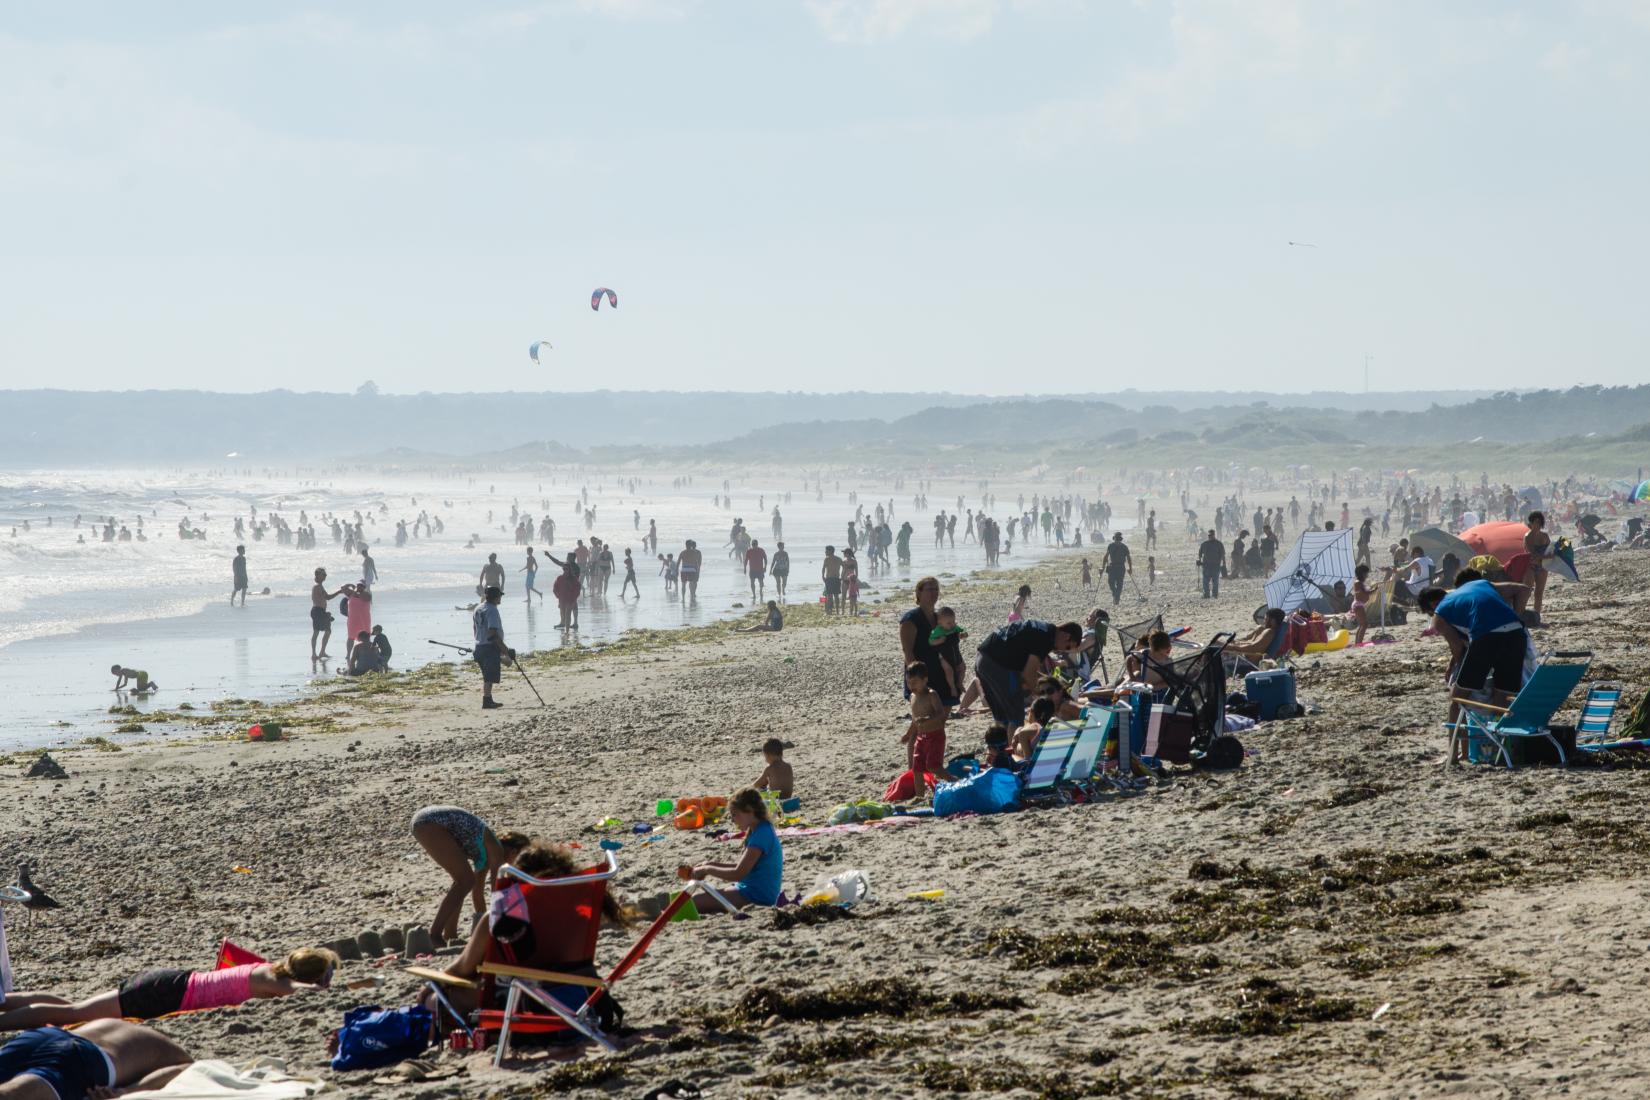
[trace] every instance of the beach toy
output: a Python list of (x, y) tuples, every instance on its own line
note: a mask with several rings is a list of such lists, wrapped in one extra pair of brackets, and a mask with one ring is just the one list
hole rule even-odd
[(907, 894), (908, 899), (917, 899), (936, 900), (943, 897), (945, 893), (944, 888), (924, 891), (914, 892)]
[[(702, 920), (701, 916), (692, 897), (689, 897), (671, 919), (670, 923)], [(671, 901), (675, 900), (676, 895), (672, 895)]]
[(261, 724), (253, 724), (248, 731), (248, 740), (261, 740), (264, 734), (263, 727)]
[(649, 833), (653, 831), (654, 825), (648, 822), (638, 822), (633, 825), (631, 830), (633, 834), (639, 835)]
[(695, 807), (677, 814), (674, 819), (675, 827), (679, 829), (692, 830), (702, 828), (705, 823), (705, 817), (702, 811)]
[(623, 845), (622, 842), (610, 839), (604, 838), (598, 843), (601, 849), (610, 851), (622, 849)]
[(1326, 641), (1307, 643), (1304, 648), (1305, 653), (1336, 651), (1347, 647), (1350, 641), (1350, 633), (1344, 629), (1340, 629), (1328, 634)]
[(600, 829), (611, 828), (620, 826), (624, 823), (618, 818), (614, 817), (609, 817), (598, 821), (594, 824), (593, 828)]
[(780, 804), (782, 810), (786, 813), (795, 813), (799, 811), (801, 807), (801, 801), (800, 797), (794, 797), (782, 800)]
[(656, 801), (655, 811), (657, 816), (664, 817), (670, 815), (674, 808), (674, 803), (672, 799), (666, 798), (662, 798)]
[(252, 869), (243, 865), (235, 865), (231, 868), (233, 873), (249, 875), (253, 873)]

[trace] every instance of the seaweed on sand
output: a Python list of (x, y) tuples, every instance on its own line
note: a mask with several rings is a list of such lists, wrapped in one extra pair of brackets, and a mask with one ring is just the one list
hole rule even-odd
[(1360, 1007), (1350, 998), (1321, 996), (1309, 990), (1294, 990), (1268, 978), (1255, 977), (1246, 982), (1230, 1013), (1176, 1021), (1175, 1027), (1190, 1034), (1206, 1036), (1273, 1036), (1289, 1034), (1305, 1023), (1351, 1021), (1360, 1015)]
[(621, 1054), (613, 1056), (586, 1059), (548, 1069), (536, 1075), (532, 1097), (552, 1095), (603, 1084), (623, 1075), (630, 1056)]
[(761, 1021), (774, 1017), (795, 1021), (831, 1021), (873, 1016), (913, 1017), (955, 1015), (994, 1010), (1015, 1010), (1025, 1007), (1023, 999), (1015, 995), (988, 993), (935, 994), (918, 983), (904, 978), (846, 982), (821, 989), (791, 991), (769, 988), (753, 988), (746, 991), (731, 1010), (706, 1017), (715, 1026)]

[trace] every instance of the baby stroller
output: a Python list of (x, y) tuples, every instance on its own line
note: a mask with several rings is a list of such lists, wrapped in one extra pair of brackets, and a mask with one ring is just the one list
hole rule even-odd
[(1192, 764), (1221, 769), (1237, 768), (1243, 760), (1243, 747), (1237, 738), (1225, 732), (1226, 675), (1223, 653), (1235, 636), (1228, 632), (1215, 635), (1207, 645), (1190, 655), (1165, 662), (1145, 657), (1149, 669), (1162, 679), (1165, 686), (1157, 692), (1155, 701), (1171, 707), (1174, 713), (1188, 718), (1192, 725)]

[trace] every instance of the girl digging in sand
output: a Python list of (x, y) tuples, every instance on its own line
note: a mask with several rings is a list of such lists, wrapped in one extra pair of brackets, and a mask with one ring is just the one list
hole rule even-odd
[(466, 893), (472, 896), (473, 910), (478, 916), (486, 910), (487, 870), (495, 871), (515, 858), (530, 842), (530, 838), (518, 832), (507, 832), (499, 836), (477, 816), (455, 806), (430, 806), (417, 811), (411, 822), (412, 833), (429, 856), (450, 875), (452, 882), (437, 909), (430, 927), (431, 937), (438, 945), (458, 937), (458, 919)]
[(277, 963), (256, 963), (215, 970), (197, 971), (166, 969), (148, 971), (122, 983), (120, 987), (74, 1003), (53, 994), (18, 992), (6, 995), (0, 1011), (0, 1031), (71, 1025), (107, 1018), (150, 1020), (174, 1013), (237, 1005), (252, 999), (283, 997), (303, 990), (328, 987), (339, 958), (325, 948), (301, 948)]
[[(729, 804), (729, 816), (736, 827), (746, 831), (746, 836), (740, 859), (736, 864), (679, 865), (677, 875), (686, 883), (713, 877), (735, 882), (736, 886), (719, 892), (736, 908), (756, 905), (772, 907), (778, 904), (783, 872), (783, 853), (778, 835), (768, 816), (766, 805), (758, 791), (748, 788), (735, 795)], [(701, 913), (718, 912), (722, 907), (702, 892), (694, 897), (694, 903)]]

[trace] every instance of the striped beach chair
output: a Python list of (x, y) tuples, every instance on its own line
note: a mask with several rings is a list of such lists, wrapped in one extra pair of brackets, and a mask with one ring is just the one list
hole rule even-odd
[(1612, 739), (1611, 729), (1616, 711), (1622, 702), (1624, 691), (1618, 683), (1599, 683), (1591, 685), (1582, 705), (1581, 714), (1577, 724), (1577, 748), (1586, 751), (1600, 751), (1622, 749), (1650, 748), (1650, 738), (1636, 737)]

